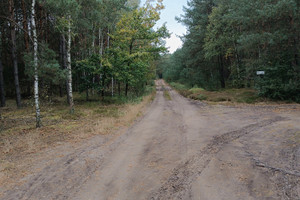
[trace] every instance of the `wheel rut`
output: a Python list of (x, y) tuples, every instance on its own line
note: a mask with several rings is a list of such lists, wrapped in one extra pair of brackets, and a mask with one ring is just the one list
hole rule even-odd
[(209, 144), (206, 145), (198, 154), (194, 155), (184, 162), (176, 167), (173, 171), (172, 174), (164, 184), (160, 187), (158, 191), (153, 191), (151, 195), (147, 198), (152, 200), (169, 199), (191, 199), (191, 184), (202, 172), (210, 162), (213, 157), (221, 150), (224, 145), (229, 143), (241, 137), (250, 133), (255, 130), (272, 124), (286, 119), (278, 116), (268, 120), (264, 120), (258, 123), (249, 125), (241, 129), (225, 133), (221, 135), (214, 137)]

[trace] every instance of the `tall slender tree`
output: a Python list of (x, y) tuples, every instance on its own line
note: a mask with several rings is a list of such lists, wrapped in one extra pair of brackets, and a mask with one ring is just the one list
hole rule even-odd
[(69, 15), (68, 18), (68, 35), (67, 52), (67, 70), (68, 72), (67, 76), (68, 88), (68, 92), (70, 108), (70, 112), (73, 113), (74, 113), (74, 105), (73, 98), (72, 81), (72, 75), (71, 58), (71, 44), (72, 40), (71, 31), (71, 15)]
[(28, 27), (27, 12), (27, 7), (25, 1), (26, 0), (21, 0), (22, 10), (23, 19), (22, 24), (23, 22), (23, 26), (24, 32), (23, 30), (24, 37), (25, 49), (28, 53), (29, 51), (29, 42)]
[(72, 42), (72, 36), (74, 33), (74, 29), (71, 28), (77, 24), (74, 22), (78, 21), (79, 8), (80, 6), (77, 1), (73, 0), (65, 0), (58, 2), (54, 0), (48, 0), (47, 4), (51, 13), (56, 20), (56, 26), (62, 36), (62, 40), (66, 41), (66, 48), (65, 55), (67, 55), (62, 57), (67, 60), (66, 61), (62, 62), (66, 64), (67, 74), (67, 88), (68, 102), (70, 106), (70, 112), (73, 113), (74, 111), (73, 91), (72, 78), (71, 54)]
[(15, 23), (16, 25), (15, 15), (15, 11), (14, 0), (9, 0), (9, 4), (10, 20), (10, 26), (11, 44), (11, 52), (13, 65), (14, 73), (14, 79), (15, 87), (16, 99), (17, 107), (20, 108), (21, 106), (21, 94), (19, 80), (18, 64), (17, 55), (16, 35), (16, 28)]
[(39, 98), (39, 84), (38, 65), (38, 43), (36, 25), (35, 14), (35, 10), (36, 0), (32, 0), (31, 11), (31, 27), (33, 35), (33, 41), (34, 59), (34, 96), (36, 112), (36, 126), (37, 128), (41, 127), (40, 109)]

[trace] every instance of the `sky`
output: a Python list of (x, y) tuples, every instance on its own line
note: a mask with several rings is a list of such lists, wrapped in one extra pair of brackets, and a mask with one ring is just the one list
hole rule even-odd
[[(184, 14), (183, 10), (183, 6), (187, 6), (187, 0), (164, 0), (163, 3), (165, 5), (165, 9), (161, 11), (161, 19), (158, 21), (157, 26), (159, 27), (166, 22), (166, 25), (168, 29), (172, 36), (168, 39), (166, 39), (166, 46), (169, 47), (169, 52), (172, 53), (182, 46), (182, 42), (178, 36), (183, 36), (186, 32), (186, 27), (179, 23), (175, 20), (176, 15), (177, 16), (181, 16), (179, 15)], [(144, 4), (146, 0), (141, 0), (141, 5), (143, 5)]]

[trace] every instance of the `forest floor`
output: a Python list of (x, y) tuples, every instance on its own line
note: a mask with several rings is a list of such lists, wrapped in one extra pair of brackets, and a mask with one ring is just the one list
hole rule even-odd
[(141, 117), (143, 112), (147, 106), (154, 98), (156, 92), (153, 92), (149, 95), (144, 97), (130, 99), (108, 98), (100, 100), (96, 95), (91, 97), (89, 101), (86, 101), (84, 96), (79, 94), (75, 94), (75, 114), (70, 114), (65, 98), (56, 98), (50, 102), (48, 100), (43, 102), (41, 108), (42, 124), (42, 128), (35, 129), (35, 115), (33, 103), (29, 100), (23, 100), (23, 107), (17, 110), (14, 100), (8, 100), (6, 108), (0, 108), (1, 117), (0, 122), (0, 200), (2, 192), (12, 187), (18, 182), (22, 182), (22, 178), (26, 177), (29, 174), (36, 172), (36, 168), (32, 168), (33, 164), (39, 161), (46, 162), (43, 158), (52, 159), (50, 156), (59, 157), (63, 154), (50, 153), (52, 155), (46, 155), (58, 146), (68, 145), (75, 146), (91, 138), (96, 135), (100, 135), (104, 137), (110, 133), (120, 129), (123, 130), (129, 127), (137, 118)]
[[(216, 104), (207, 104), (202, 102), (184, 98), (159, 79), (156, 83), (157, 91), (155, 98), (142, 117), (128, 129), (111, 129), (109, 134), (94, 134), (98, 129), (92, 127), (90, 136), (77, 142), (65, 142), (38, 152), (32, 152), (30, 159), (26, 158), (26, 153), (19, 156), (25, 156), (24, 163), (29, 164), (24, 169), (31, 169), (21, 177), (11, 178), (10, 187), (6, 186), (6, 182), (0, 183), (0, 189), (3, 194), (1, 199), (114, 199), (118, 200), (129, 199), (205, 199), (210, 200), (229, 199), (233, 200), (246, 199), (300, 199), (300, 104), (261, 104), (257, 105), (237, 104), (226, 105)], [(80, 121), (76, 131), (82, 132)], [(98, 122), (98, 128), (104, 126), (105, 122)], [(91, 123), (96, 123), (97, 118), (91, 119)], [(16, 171), (13, 166), (11, 170)]]

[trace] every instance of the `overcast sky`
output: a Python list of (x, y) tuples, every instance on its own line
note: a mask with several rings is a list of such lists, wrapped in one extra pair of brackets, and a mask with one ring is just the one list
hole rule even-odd
[[(182, 43), (180, 39), (176, 36), (181, 36), (186, 33), (186, 29), (182, 24), (178, 23), (175, 19), (176, 16), (180, 16), (183, 12), (183, 6), (186, 6), (187, 2), (187, 0), (164, 0), (163, 3), (165, 5), (165, 9), (162, 12), (160, 21), (158, 22), (158, 26), (160, 26), (164, 23), (166, 22), (167, 23), (167, 27), (170, 33), (172, 33), (171, 38), (167, 39), (166, 42), (166, 46), (170, 48), (169, 49), (170, 53), (173, 53), (176, 49), (181, 47)], [(141, 4), (143, 5), (144, 4), (146, 0), (141, 0)]]

